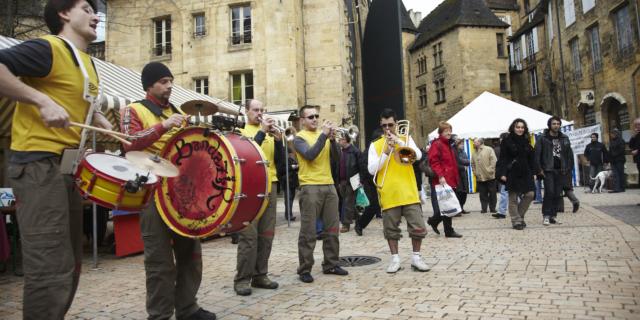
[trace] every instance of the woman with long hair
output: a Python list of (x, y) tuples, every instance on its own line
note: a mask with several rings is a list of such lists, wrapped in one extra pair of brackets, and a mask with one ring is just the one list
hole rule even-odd
[(538, 172), (534, 158), (534, 150), (530, 142), (530, 137), (527, 123), (522, 118), (516, 118), (511, 124), (508, 129), (509, 135), (502, 140), (500, 156), (497, 167), (497, 175), (501, 181), (506, 187), (509, 196), (508, 209), (511, 219), (513, 228), (517, 230), (523, 230), (526, 226), (524, 219), (525, 214), (529, 207), (534, 195), (535, 186), (534, 177), (536, 172)]

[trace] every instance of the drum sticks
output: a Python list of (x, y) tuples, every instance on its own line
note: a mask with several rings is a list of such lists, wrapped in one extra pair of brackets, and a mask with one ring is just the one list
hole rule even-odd
[(127, 138), (131, 138), (131, 136), (115, 131), (105, 129), (93, 126), (83, 124), (75, 122), (70, 122), (70, 125), (79, 127), (87, 129), (106, 134), (126, 145), (131, 145), (130, 141), (126, 140)]

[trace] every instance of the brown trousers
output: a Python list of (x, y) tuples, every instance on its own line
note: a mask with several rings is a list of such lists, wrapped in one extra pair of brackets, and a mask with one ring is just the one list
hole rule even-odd
[(23, 268), (24, 272), (23, 319), (63, 319), (71, 304), (78, 286), (82, 260), (82, 203), (80, 195), (74, 189), (73, 177), (69, 175), (61, 175), (59, 168), (59, 157), (53, 157), (24, 164), (10, 164), (8, 168), (8, 178), (17, 200), (17, 218), (22, 239)]
[(187, 317), (199, 309), (196, 297), (201, 282), (202, 274), (201, 243), (199, 239), (193, 239), (181, 236), (172, 231), (164, 222), (159, 214), (153, 198), (148, 207), (140, 214), (140, 222), (141, 232), (144, 244), (144, 259), (146, 279), (146, 306), (148, 314), (148, 319), (170, 319), (175, 309), (176, 319)]
[(261, 218), (255, 220), (243, 230), (239, 232), (239, 239), (237, 251), (237, 272), (233, 282), (249, 282), (254, 277), (268, 274), (268, 262), (272, 248), (272, 245), (275, 232), (277, 200), (277, 182), (273, 182), (269, 199), (269, 203)]
[(298, 242), (299, 266), (297, 272), (299, 274), (310, 272), (314, 263), (314, 259), (313, 255), (316, 243), (316, 219), (322, 219), (324, 225), (323, 236), (324, 234), (323, 245), (324, 260), (322, 264), (323, 270), (327, 270), (339, 265), (339, 224), (338, 197), (334, 185), (303, 185), (299, 194), (299, 199), (301, 215), (301, 225)]

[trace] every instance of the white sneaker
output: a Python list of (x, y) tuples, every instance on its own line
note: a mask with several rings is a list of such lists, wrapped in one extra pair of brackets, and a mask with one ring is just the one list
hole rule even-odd
[(548, 226), (550, 223), (550, 219), (547, 217), (545, 217), (543, 221), (543, 225)]
[(416, 271), (422, 272), (426, 272), (430, 270), (430, 268), (423, 260), (421, 256), (414, 255), (412, 258), (412, 262), (411, 265), (413, 270)]
[(400, 261), (399, 257), (395, 256), (397, 257), (392, 257), (388, 267), (387, 266), (386, 272), (389, 273), (395, 273), (400, 270), (401, 266), (400, 265)]

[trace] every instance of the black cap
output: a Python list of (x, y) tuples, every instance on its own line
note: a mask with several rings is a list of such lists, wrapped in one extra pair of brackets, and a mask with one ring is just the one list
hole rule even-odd
[(150, 62), (143, 68), (141, 78), (143, 88), (144, 92), (156, 82), (161, 79), (165, 77), (169, 77), (173, 78), (172, 74), (168, 67), (163, 64), (159, 62)]

